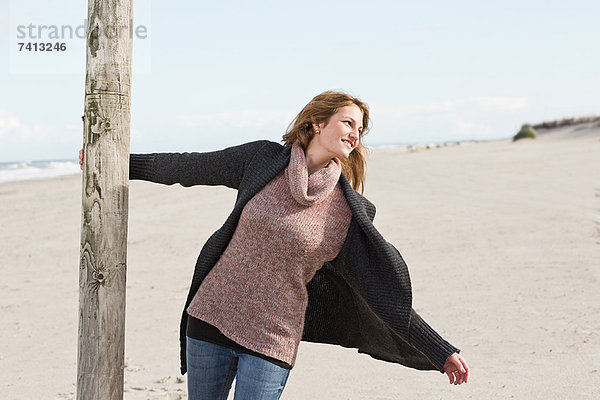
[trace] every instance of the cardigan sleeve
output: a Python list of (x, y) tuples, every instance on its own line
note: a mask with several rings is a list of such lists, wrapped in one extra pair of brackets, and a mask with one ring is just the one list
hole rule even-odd
[(223, 185), (235, 189), (239, 187), (246, 167), (256, 153), (270, 141), (260, 140), (226, 148), (218, 151), (204, 152), (130, 154), (130, 160), (129, 179), (144, 180), (167, 185), (178, 183), (185, 187), (197, 185)]
[(460, 350), (452, 345), (444, 339), (428, 324), (420, 316), (413, 308), (411, 315), (411, 321), (409, 331), (409, 340), (410, 344), (426, 356), (436, 367), (442, 373), (444, 373), (443, 367), (447, 359), (451, 354), (460, 352)]
[[(452, 345), (440, 336), (415, 310), (411, 308), (409, 331), (409, 343), (427, 357), (438, 370), (443, 373), (443, 367), (447, 359), (451, 354), (460, 352), (460, 350)], [(400, 252), (389, 242), (388, 244), (402, 260)]]

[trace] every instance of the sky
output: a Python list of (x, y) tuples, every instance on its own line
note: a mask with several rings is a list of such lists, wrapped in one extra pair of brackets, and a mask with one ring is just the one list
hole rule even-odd
[[(365, 139), (367, 146), (508, 138), (514, 135), (522, 124), (571, 117), (600, 115), (600, 53), (597, 49), (600, 37), (600, 2), (596, 1), (382, 1), (176, 1), (134, 0), (134, 27), (144, 28), (145, 35), (134, 36), (130, 152), (207, 151), (258, 139), (280, 140), (291, 120), (314, 96), (326, 90), (339, 89), (365, 100), (371, 108), (371, 130)], [(49, 27), (41, 38), (28, 32), (24, 39), (18, 27), (68, 26), (74, 30), (87, 19), (87, 1), (0, 0), (0, 162), (63, 159), (76, 159), (83, 142), (81, 118), (84, 107), (85, 67), (85, 39), (76, 37), (49, 38)], [(66, 51), (52, 52), (19, 51), (18, 43), (43, 42), (66, 43)]]

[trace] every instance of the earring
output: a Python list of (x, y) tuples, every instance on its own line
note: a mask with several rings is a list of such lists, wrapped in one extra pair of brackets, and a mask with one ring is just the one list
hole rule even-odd
[(315, 134), (319, 134), (321, 132), (317, 130), (316, 129)]

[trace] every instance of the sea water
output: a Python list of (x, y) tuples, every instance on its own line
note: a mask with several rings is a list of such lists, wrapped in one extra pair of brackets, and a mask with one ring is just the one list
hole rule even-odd
[(0, 162), (0, 183), (25, 180), (46, 178), (82, 173), (77, 160), (66, 160), (27, 161), (7, 162)]

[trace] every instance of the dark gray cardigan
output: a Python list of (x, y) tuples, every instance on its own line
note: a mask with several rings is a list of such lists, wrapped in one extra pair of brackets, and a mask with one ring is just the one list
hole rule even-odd
[[(333, 344), (356, 349), (377, 359), (401, 364), (415, 369), (443, 371), (443, 366), (448, 356), (459, 350), (443, 339), (412, 308), (412, 293), (408, 269), (398, 250), (384, 239), (374, 226), (375, 206), (352, 188), (346, 177), (341, 173), (340, 182), (352, 213), (352, 218), (344, 244), (338, 256), (330, 262), (326, 262), (307, 285), (308, 303), (302, 340), (312, 342)], [(130, 154), (130, 179), (140, 179), (168, 185), (178, 183), (186, 187), (194, 185), (222, 185), (239, 190), (233, 210), (221, 228), (214, 232), (200, 251), (181, 321), (180, 332), (181, 358), (181, 374), (186, 372), (185, 334), (187, 322), (187, 308), (203, 280), (218, 260), (232, 237), (245, 204), (271, 180), (289, 164), (291, 148), (274, 142), (263, 140), (248, 143), (213, 152)]]

